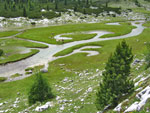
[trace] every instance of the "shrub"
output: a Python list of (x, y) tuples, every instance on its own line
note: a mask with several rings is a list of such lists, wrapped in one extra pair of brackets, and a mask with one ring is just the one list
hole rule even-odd
[(5, 77), (0, 77), (0, 82), (3, 82), (8, 79)]
[(2, 51), (4, 50), (0, 49), (0, 56), (2, 56), (4, 52)]
[(48, 82), (42, 77), (41, 73), (37, 73), (36, 75), (35, 73), (36, 79), (29, 92), (28, 100), (30, 105), (35, 103), (39, 101), (40, 102), (46, 101), (47, 100), (53, 98), (53, 93), (52, 95), (51, 88), (49, 86)]

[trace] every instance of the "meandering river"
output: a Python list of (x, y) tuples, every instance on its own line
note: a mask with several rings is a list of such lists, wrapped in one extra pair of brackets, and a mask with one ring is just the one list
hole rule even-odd
[[(144, 28), (142, 25), (143, 21), (139, 21), (140, 23), (141, 24), (136, 24), (136, 22), (131, 22), (132, 25), (136, 26), (136, 28), (132, 30), (132, 32), (128, 34), (122, 36), (118, 36), (109, 38), (98, 38), (106, 34), (110, 34), (110, 32), (104, 31), (90, 31), (86, 33), (91, 34), (95, 33), (97, 34), (94, 38), (87, 40), (76, 41), (60, 45), (54, 45), (41, 42), (29, 40), (27, 41), (37, 42), (35, 43), (40, 43), (48, 45), (48, 48), (44, 49), (40, 49), (39, 48), (40, 52), (33, 56), (23, 60), (17, 62), (11, 63), (5, 65), (1, 65), (0, 68), (0, 77), (9, 77), (14, 74), (16, 73), (20, 73), (24, 75), (22, 78), (26, 77), (25, 75), (25, 71), (24, 71), (26, 68), (41, 65), (45, 65), (45, 68), (49, 67), (48, 66), (48, 62), (54, 61), (55, 60), (62, 57), (53, 57), (53, 55), (67, 48), (69, 48), (76, 45), (85, 43), (101, 41), (112, 40), (127, 38), (139, 35), (140, 34), (143, 32)], [(58, 36), (61, 37), (61, 35), (59, 35), (55, 37), (59, 38), (58, 37)], [(11, 38), (10, 36), (9, 38)]]

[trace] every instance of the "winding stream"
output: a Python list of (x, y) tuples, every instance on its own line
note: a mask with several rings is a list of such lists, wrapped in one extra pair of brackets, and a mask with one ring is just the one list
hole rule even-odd
[[(133, 25), (137, 27), (138, 28), (133, 29), (131, 33), (121, 36), (114, 37), (110, 38), (98, 38), (106, 34), (110, 34), (112, 32), (102, 31), (92, 31), (88, 32), (88, 34), (92, 34), (96, 33), (97, 35), (93, 38), (88, 40), (84, 40), (72, 42), (60, 45), (54, 45), (41, 42), (29, 40), (27, 41), (31, 41), (34, 42), (48, 45), (49, 47), (45, 49), (40, 49), (39, 48), (40, 52), (33, 56), (24, 60), (23, 60), (16, 62), (0, 66), (0, 77), (9, 77), (14, 74), (16, 73), (20, 73), (24, 75), (22, 78), (27, 77), (27, 75), (25, 75), (25, 71), (24, 71), (26, 68), (41, 65), (45, 65), (45, 68), (48, 68), (48, 62), (54, 61), (55, 60), (62, 57), (53, 57), (53, 55), (67, 48), (69, 48), (76, 45), (85, 43), (101, 41), (112, 40), (127, 38), (134, 36), (136, 36), (142, 33), (144, 29), (144, 27), (142, 25), (143, 21), (140, 21), (140, 24), (134, 24), (137, 22), (131, 22), (132, 24)], [(61, 37), (61, 35), (58, 35), (54, 37)]]

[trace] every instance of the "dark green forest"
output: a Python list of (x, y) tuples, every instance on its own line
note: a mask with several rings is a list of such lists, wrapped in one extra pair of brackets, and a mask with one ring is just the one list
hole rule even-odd
[[(105, 0), (91, 1), (93, 0), (0, 0), (0, 16), (8, 18), (11, 17), (25, 17), (32, 18), (36, 19), (45, 17), (46, 18), (50, 19), (56, 17), (61, 16), (61, 12), (65, 12), (69, 9), (71, 9), (75, 11), (76, 12), (80, 12), (86, 14), (91, 14), (93, 13), (97, 15), (101, 12), (106, 11), (114, 11), (118, 13), (120, 13), (120, 8), (112, 8), (108, 7), (108, 5), (109, 1)], [(97, 7), (97, 9), (93, 9), (89, 7), (92, 7), (90, 6)], [(43, 9), (47, 10), (45, 12), (41, 12), (42, 8)]]

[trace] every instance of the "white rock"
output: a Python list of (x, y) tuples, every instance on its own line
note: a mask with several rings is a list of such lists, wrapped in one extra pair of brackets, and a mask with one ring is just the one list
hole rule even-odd
[(52, 102), (48, 102), (45, 104), (50, 106), (48, 107), (53, 107), (54, 105), (54, 103)]
[(121, 102), (120, 104), (115, 107), (113, 111), (117, 111), (120, 112), (122, 104)]
[(89, 88), (88, 88), (87, 92), (92, 92), (93, 89), (91, 87)]
[(134, 91), (139, 91), (143, 89), (142, 87), (139, 88)]
[(68, 81), (68, 77), (64, 77), (66, 78), (62, 81), (64, 82), (67, 82)]
[(131, 105), (126, 111), (125, 109), (125, 112), (136, 111), (142, 110), (140, 109), (145, 105), (147, 101), (150, 97), (150, 86), (147, 86), (147, 87), (136, 95), (137, 98), (140, 99), (140, 102), (136, 102)]
[(49, 108), (49, 107), (53, 107), (54, 106), (53, 102), (47, 102), (46, 104), (41, 106), (37, 106), (35, 109), (35, 111), (40, 112), (41, 112)]
[(0, 103), (0, 106), (4, 105), (2, 104), (4, 103)]
[(133, 103), (127, 110), (123, 111), (125, 112), (127, 112), (136, 111), (138, 108), (138, 102)]
[(96, 72), (100, 71), (98, 70), (100, 69), (96, 69)]
[(18, 107), (17, 104), (13, 104), (14, 109), (15, 108)]
[(44, 9), (42, 9), (41, 12), (46, 12), (46, 10)]
[(59, 100), (60, 98), (60, 96), (58, 96), (57, 95), (56, 100)]
[(64, 106), (63, 106), (59, 108), (61, 109), (59, 110), (64, 110)]
[(85, 101), (83, 100), (85, 99), (81, 99), (81, 102)]

